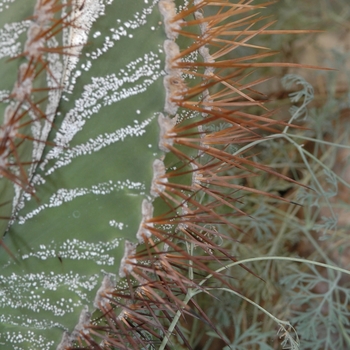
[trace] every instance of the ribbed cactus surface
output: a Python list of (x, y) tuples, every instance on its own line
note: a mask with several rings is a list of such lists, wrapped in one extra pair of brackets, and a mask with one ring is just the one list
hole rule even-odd
[[(11, 154), (2, 153), (6, 158), (4, 162), (13, 162), (12, 168), (4, 164), (1, 182), (2, 217), (16, 215), (2, 240), (12, 255), (1, 252), (0, 343), (2, 349), (54, 349), (61, 340), (63, 331), (74, 329), (85, 306), (92, 312), (95, 295), (105, 275), (116, 276), (124, 253), (124, 240), (136, 241), (136, 235), (141, 219), (141, 206), (144, 199), (151, 200), (150, 187), (153, 174), (152, 163), (162, 153), (158, 146), (159, 139), (158, 112), (163, 109), (165, 96), (162, 78), (164, 63), (163, 43), (165, 36), (156, 2), (134, 1), (101, 1), (90, 0), (69, 2), (53, 0), (17, 1), (0, 3), (1, 91), (1, 115), (3, 119), (3, 136), (6, 128), (6, 109), (13, 108), (18, 127), (10, 139), (14, 150)], [(26, 77), (30, 86), (21, 101), (13, 94), (14, 86), (21, 84), (24, 90)], [(29, 44), (41, 50), (35, 57), (28, 52)], [(18, 180), (14, 181), (3, 173), (8, 168)], [(7, 225), (5, 218), (2, 222), (3, 233)], [(20, 189), (22, 195), (13, 196)]]

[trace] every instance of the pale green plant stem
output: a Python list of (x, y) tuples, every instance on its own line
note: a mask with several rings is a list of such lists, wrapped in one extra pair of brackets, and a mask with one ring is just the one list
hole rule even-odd
[[(294, 332), (296, 336), (295, 346), (296, 345), (298, 349), (300, 344), (299, 339), (297, 333), (292, 325), (287, 321), (280, 320), (258, 304), (248, 298), (245, 297), (239, 293), (233, 290), (227, 289), (229, 288), (209, 288), (206, 290), (220, 290), (228, 292), (237, 296), (251, 304), (263, 312), (281, 327), (289, 334), (289, 333), (284, 326), (290, 327)], [(198, 293), (201, 292), (200, 290)]]
[[(186, 242), (187, 252), (192, 256), (193, 256), (194, 250), (195, 247), (193, 242), (190, 243)], [(193, 264), (192, 260), (189, 260), (189, 278), (192, 282), (194, 277), (193, 270)], [(192, 292), (192, 288), (188, 288), (190, 289), (188, 291)], [(192, 339), (192, 335), (191, 333), (191, 337)]]
[[(277, 210), (274, 206), (273, 209), (276, 212), (280, 211), (279, 215), (284, 216), (291, 218), (287, 221), (292, 225), (296, 227), (294, 228), (299, 231), (301, 230), (306, 236), (307, 238), (314, 247), (316, 250), (324, 260), (326, 262), (330, 264), (332, 262), (325, 253), (316, 241), (310, 234), (308, 230), (308, 228), (303, 228), (303, 227), (299, 221), (293, 216), (293, 213), (291, 216), (284, 214), (286, 213), (279, 210)], [(270, 271), (271, 266), (268, 264), (272, 262), (269, 260), (267, 263), (264, 271), (265, 275)], [(259, 315), (257, 309), (254, 310), (253, 318), (255, 322), (256, 322)], [(278, 238), (282, 238), (284, 230), (280, 229), (278, 237), (274, 241), (280, 239)], [(292, 208), (296, 209), (295, 208), (294, 205)], [(272, 254), (268, 253), (270, 254), (268, 255), (274, 255)], [(259, 302), (257, 299), (257, 303)], [(282, 222), (285, 223), (285, 221)]]
[[(301, 155), (305, 165), (308, 167), (309, 171), (305, 176), (303, 183), (307, 184), (312, 176), (317, 182), (322, 193), (323, 190), (315, 175), (316, 169), (311, 169), (309, 163), (305, 157), (303, 156), (302, 152), (306, 151), (292, 140), (291, 140), (289, 136), (295, 136), (293, 135), (276, 134), (268, 138), (276, 138), (281, 137), (285, 138), (296, 147)], [(285, 232), (288, 226), (288, 221), (284, 220), (277, 236), (273, 241), (273, 243), (268, 255), (274, 255), (276, 252), (279, 244), (285, 235)], [(323, 251), (319, 245), (311, 236), (307, 230), (301, 229), (304, 233), (318, 252), (325, 262), (331, 263), (331, 261), (328, 257)], [(288, 217), (294, 217), (299, 209), (293, 205), (294, 206), (289, 206), (287, 215), (284, 216)], [(325, 168), (324, 162), (322, 158), (317, 165)], [(265, 274), (269, 268), (270, 270), (270, 260), (265, 269)], [(255, 144), (266, 141), (266, 139), (253, 142)], [(258, 316), (257, 312), (255, 312), (253, 317), (255, 320)], [(327, 154), (323, 154), (323, 158), (326, 159), (330, 150)], [(241, 149), (235, 153), (243, 152), (244, 149)], [(311, 158), (315, 159), (313, 155), (308, 153)], [(333, 146), (337, 145), (332, 143), (327, 143)], [(330, 203), (327, 204), (331, 209)], [(248, 146), (251, 147), (252, 143)], [(333, 210), (332, 212), (333, 216), (334, 216)]]
[(301, 228), (301, 230), (307, 238), (309, 241), (314, 247), (320, 255), (324, 260), (325, 261), (331, 263), (332, 261), (332, 260), (328, 258), (328, 257), (324, 252), (317, 242), (312, 236), (307, 228)]
[[(339, 267), (335, 266), (314, 261), (310, 261), (305, 259), (288, 257), (270, 256), (264, 257), (258, 257), (245, 259), (231, 263), (227, 265), (216, 270), (215, 272), (219, 273), (229, 268), (251, 262), (269, 260), (291, 261), (319, 266), (334, 270), (343, 273), (350, 275), (350, 271)], [(290, 326), (290, 323), (286, 321), (282, 321), (277, 318), (264, 309), (259, 305), (247, 298), (236, 292), (226, 289), (233, 293), (264, 311), (267, 315), (277, 322), (280, 322), (281, 325), (286, 325)], [(187, 293), (183, 302), (186, 306), (192, 298), (199, 293), (203, 292), (203, 289), (199, 288), (190, 288)], [(173, 320), (169, 328), (169, 335), (170, 335), (175, 328), (182, 313), (179, 309), (175, 315)], [(170, 336), (165, 336), (160, 346), (159, 350), (163, 350), (167, 344)], [(204, 278), (198, 285), (201, 286), (214, 276), (213, 274), (210, 274)]]
[[(303, 180), (303, 183), (308, 183), (312, 177), (318, 186), (321, 193), (324, 191), (315, 174), (316, 170), (315, 168), (312, 169), (304, 154), (306, 154), (312, 159), (316, 161), (316, 165), (324, 169), (330, 169), (324, 164), (324, 160), (327, 159), (328, 155), (331, 151), (331, 149), (323, 155), (321, 159), (317, 159), (314, 155), (305, 150), (302, 146), (299, 145), (292, 139), (293, 137), (336, 147), (350, 149), (350, 147), (334, 143), (301, 136), (297, 135), (287, 134), (288, 127), (286, 127), (283, 133), (269, 136), (265, 139), (256, 141), (238, 150), (235, 154), (238, 154), (253, 146), (266, 141), (270, 139), (283, 138), (292, 144), (298, 151), (301, 156), (304, 163), (309, 171)], [(288, 225), (288, 221), (284, 220), (277, 236), (274, 240), (271, 248), (268, 254), (270, 255), (274, 255), (280, 242), (283, 238)], [(315, 240), (311, 236), (308, 231), (302, 228), (302, 232), (306, 235), (310, 242), (324, 260), (326, 262), (331, 263), (331, 261)], [(294, 217), (299, 209), (294, 206), (289, 206), (286, 217)], [(329, 202), (327, 196), (325, 198), (333, 217), (335, 217), (335, 214)], [(349, 186), (341, 178), (334, 174), (339, 181)], [(258, 318), (258, 313), (254, 311), (253, 319)], [(270, 260), (265, 269), (265, 273), (270, 267)], [(293, 116), (290, 121), (292, 123)], [(302, 109), (299, 107), (298, 111)]]
[(349, 346), (350, 344), (350, 337), (348, 335), (347, 331), (344, 327), (344, 324), (342, 322), (338, 322), (338, 324), (342, 332), (342, 335), (346, 340), (348, 344)]
[[(164, 349), (167, 344), (169, 340), (170, 334), (172, 333), (176, 326), (181, 315), (182, 314), (180, 310), (178, 311), (177, 311), (173, 320), (168, 330), (168, 335), (165, 335), (161, 344), (159, 350), (164, 350)], [(184, 300), (184, 304), (187, 305), (188, 303), (192, 298), (195, 294), (193, 294), (193, 289), (189, 288), (187, 292), (186, 296)], [(193, 264), (192, 260), (189, 260), (189, 278), (192, 282), (194, 277), (193, 270)], [(186, 245), (188, 253), (192, 256), (194, 251), (194, 243), (187, 243), (186, 241)]]
[[(304, 163), (309, 171), (308, 177), (308, 181), (311, 175), (318, 186), (322, 194), (323, 189), (317, 178), (311, 168), (309, 163), (303, 153), (307, 154), (313, 160), (324, 169), (329, 169), (322, 160), (320, 160), (310, 153), (304, 149), (293, 140), (290, 137), (294, 137), (329, 145), (336, 146), (343, 148), (350, 149), (350, 146), (345, 146), (335, 143), (328, 142), (298, 135), (287, 134), (288, 126), (286, 126), (284, 130), (281, 134), (270, 135), (264, 139), (255, 141), (235, 152), (235, 156), (236, 155), (258, 144), (266, 141), (272, 139), (280, 138), (284, 138), (296, 147), (303, 160)], [(273, 255), (277, 246), (279, 241), (278, 237), (281, 237), (285, 230), (287, 223), (285, 222), (283, 226), (278, 235), (277, 239), (274, 240), (272, 249), (269, 253)], [(350, 187), (350, 185), (337, 175), (332, 172), (339, 181), (348, 187)], [(331, 212), (333, 217), (335, 217), (335, 214), (329, 202), (327, 197), (325, 197), (326, 201)], [(297, 114), (297, 111), (292, 117), (289, 122), (292, 123), (293, 119)], [(303, 109), (307, 105), (303, 104), (298, 110), (299, 111)], [(325, 153), (322, 158), (327, 158)], [(296, 207), (295, 211), (298, 209)]]
[[(303, 150), (307, 156), (308, 155), (311, 158), (317, 163), (323, 167), (324, 169), (328, 169), (322, 162), (313, 155), (307, 151), (305, 150)], [(332, 171), (333, 175), (337, 178), (337, 180), (347, 187), (350, 188), (350, 184), (348, 183), (339, 176), (333, 172)]]
[[(168, 331), (168, 335), (165, 335), (161, 344), (159, 348), (159, 350), (164, 350), (169, 340), (171, 334), (175, 328), (178, 322), (178, 321), (182, 314), (182, 311), (178, 310), (175, 315), (173, 320), (169, 327)], [(196, 293), (194, 292), (192, 288), (189, 288), (185, 298), (183, 302), (184, 306), (185, 304), (186, 306)]]
[[(302, 139), (306, 141), (312, 141), (312, 142), (326, 145), (333, 146), (339, 148), (341, 148), (350, 149), (350, 146), (341, 144), (339, 143), (335, 143), (322, 140), (308, 137), (300, 135), (289, 134), (294, 138), (297, 138)], [(341, 140), (338, 141), (341, 142)]]
[[(278, 244), (280, 240), (284, 236), (288, 221), (284, 220), (281, 228), (276, 238), (274, 239), (272, 247), (268, 253), (268, 255), (275, 255), (276, 253)], [(326, 261), (330, 262), (330, 259), (324, 253), (320, 246), (316, 243), (316, 241), (312, 239), (312, 243), (314, 247), (320, 254), (323, 258)], [(293, 205), (294, 206), (289, 206), (288, 211), (286, 217), (290, 218), (292, 216), (294, 218), (299, 209)], [(310, 173), (306, 174), (302, 182), (302, 184), (306, 184), (309, 182), (312, 175), (310, 174), (316, 174), (314, 173), (318, 170), (316, 169), (310, 169)], [(321, 162), (322, 166), (324, 163), (322, 162), (323, 158), (327, 160), (328, 154), (328, 152), (323, 155)], [(308, 235), (309, 239), (310, 235)]]
[[(302, 263), (309, 264), (317, 266), (319, 266), (331, 269), (350, 275), (350, 271), (333, 265), (321, 263), (320, 262), (312, 261), (306, 259), (290, 257), (271, 256), (267, 256), (265, 257), (261, 257), (249, 258), (234, 262), (222, 267), (215, 271), (216, 273), (220, 273), (222, 271), (231, 267), (232, 267), (250, 262), (269, 260), (274, 260), (289, 261)], [(213, 277), (213, 274), (210, 274), (202, 280), (199, 284), (199, 286), (201, 286), (212, 277)]]
[[(237, 155), (249, 148), (253, 147), (253, 146), (261, 143), (271, 139), (283, 138), (290, 142), (298, 151), (306, 167), (309, 172), (309, 174), (313, 179), (319, 190), (321, 194), (324, 192), (322, 186), (318, 180), (311, 167), (305, 155), (306, 154), (324, 169), (330, 170), (324, 163), (312, 154), (305, 150), (302, 146), (298, 145), (295, 141), (290, 138), (294, 135), (281, 134), (277, 134), (269, 136), (264, 139), (253, 142), (248, 145), (243, 147), (234, 154)], [(333, 218), (337, 217), (336, 216), (327, 196), (323, 196)], [(332, 171), (331, 171), (334, 176), (343, 184), (350, 188), (350, 184), (346, 183), (345, 181)], [(278, 246), (279, 238), (275, 239), (273, 244), (272, 251), (274, 254), (274, 250)], [(283, 227), (285, 228), (286, 223)]]
[[(279, 240), (283, 238), (285, 238), (285, 232), (283, 228), (287, 224), (293, 225), (296, 228), (294, 229), (299, 231), (302, 226), (300, 220), (296, 218), (296, 214), (299, 209), (294, 205), (290, 205), (287, 210), (287, 212), (278, 208), (278, 207), (271, 205), (267, 205), (267, 206), (270, 210), (270, 212), (274, 212), (277, 217), (279, 216), (282, 223), (282, 226), (279, 231), (278, 236), (274, 237), (273, 244), (272, 248), (269, 250), (268, 254), (269, 256), (276, 255), (273, 253), (275, 253), (277, 249), (274, 249), (274, 242)], [(322, 250), (317, 243), (315, 247), (319, 252), (321, 255), (323, 252)], [(331, 260), (327, 259), (327, 257), (322, 255), (330, 264)], [(266, 268), (265, 273), (268, 272)], [(285, 219), (288, 218), (288, 220)]]
[[(286, 139), (288, 141), (295, 146), (298, 151), (302, 157), (305, 164), (305, 157), (303, 153), (307, 155), (317, 163), (323, 168), (329, 170), (327, 166), (325, 166), (325, 164), (312, 154), (304, 149), (303, 147), (299, 145), (291, 138), (296, 136), (291, 134), (286, 134), (280, 133), (282, 134), (276, 134), (270, 135), (262, 139), (252, 142), (236, 151), (233, 155), (238, 155), (251, 148), (254, 146), (270, 140), (282, 138)], [(339, 176), (336, 174), (332, 172), (336, 179), (344, 185), (349, 188), (350, 188), (350, 184), (348, 183)], [(308, 164), (307, 159), (305, 165), (307, 165)]]
[[(282, 223), (282, 225), (277, 235), (274, 239), (271, 247), (268, 253), (270, 255), (274, 255), (278, 249), (278, 244), (279, 246), (280, 242), (284, 236), (289, 220), (283, 220)], [(289, 208), (286, 214), (286, 217), (295, 217), (295, 216), (299, 209), (295, 205), (287, 207)]]
[[(302, 104), (297, 110), (291, 117), (289, 121), (288, 120), (288, 124), (292, 124), (293, 120), (294, 120), (299, 117), (299, 112), (303, 110), (307, 110), (307, 106), (310, 101), (306, 102), (304, 98), (304, 100)], [(287, 125), (284, 129), (282, 133), (285, 134), (287, 134), (288, 128), (289, 130), (290, 125)]]
[[(334, 294), (337, 301), (337, 304), (340, 305), (340, 299), (339, 292), (336, 287), (337, 286), (341, 276), (341, 274), (339, 273), (334, 282), (330, 286), (322, 301), (321, 302), (318, 307), (319, 313), (320, 314), (322, 314), (322, 307), (326, 302), (326, 300), (332, 300), (332, 294)], [(326, 327), (327, 333), (327, 339), (331, 339), (331, 335), (332, 331), (331, 331), (330, 327)], [(328, 303), (328, 306), (333, 309), (333, 303)], [(340, 323), (338, 318), (338, 324)], [(329, 295), (330, 297), (326, 296)]]
[[(275, 255), (278, 249), (278, 246), (285, 235), (288, 226), (289, 220), (282, 220), (282, 226), (279, 231), (277, 235), (273, 241), (272, 246), (269, 251), (267, 255)], [(316, 241), (312, 239), (311, 241), (315, 248), (323, 258), (326, 262), (330, 263), (331, 261), (323, 251)], [(309, 168), (310, 170), (308, 174), (306, 174), (302, 182), (303, 184), (307, 184), (312, 176), (316, 177), (315, 175), (316, 169)], [(288, 211), (286, 217), (290, 218), (291, 217), (295, 217), (296, 213), (298, 212), (299, 208), (294, 206), (288, 206)], [(270, 262), (268, 262), (265, 269), (265, 274), (270, 268)], [(328, 153), (324, 154), (322, 158), (327, 159)], [(321, 159), (321, 163), (317, 165), (325, 165)], [(306, 164), (307, 160), (303, 158), (305, 164)], [(304, 234), (307, 231), (303, 230)], [(310, 236), (308, 234), (308, 239)], [(321, 189), (322, 191), (322, 186)]]

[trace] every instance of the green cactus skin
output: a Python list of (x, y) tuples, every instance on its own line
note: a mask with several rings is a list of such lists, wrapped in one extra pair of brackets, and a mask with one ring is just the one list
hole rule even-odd
[[(116, 275), (124, 252), (124, 240), (136, 241), (136, 234), (141, 218), (141, 206), (143, 198), (151, 200), (152, 162), (162, 154), (158, 147), (158, 125), (156, 112), (162, 110), (165, 98), (162, 77), (164, 58), (162, 43), (165, 37), (159, 12), (154, 3), (139, 1), (127, 6), (121, 1), (87, 1), (62, 8), (67, 11), (73, 8), (76, 28), (62, 28), (60, 45), (78, 51), (82, 33), (88, 34), (87, 43), (79, 56), (57, 55), (63, 65), (57, 73), (61, 85), (66, 85), (55, 111), (52, 129), (40, 165), (33, 171), (32, 183), (35, 187), (35, 197), (26, 193), (19, 202), (12, 205), (21, 207), (3, 240), (16, 259), (3, 252), (1, 256), (1, 292), (0, 341), (2, 349), (54, 349), (61, 340), (63, 332), (74, 328), (85, 305), (92, 311), (94, 298), (105, 274)], [(23, 27), (22, 34), (12, 45), (18, 47), (13, 56), (20, 54), (29, 23), (20, 21), (33, 15), (34, 0), (21, 7), (20, 1), (15, 1), (2, 11), (2, 24), (11, 19), (8, 25)], [(18, 67), (23, 57), (4, 63), (10, 57), (8, 53), (3, 59), (2, 70), (12, 72), (6, 76), (7, 86), (14, 84)], [(42, 86), (46, 86), (52, 72), (44, 71), (38, 78)], [(12, 89), (8, 87), (2, 90), (4, 95)], [(4, 189), (14, 187), (2, 182)], [(17, 16), (13, 19), (7, 15), (13, 12)], [(93, 24), (89, 31), (84, 27)], [(12, 191), (5, 199), (13, 197)], [(6, 216), (12, 215), (7, 208)], [(27, 158), (32, 159), (32, 150)], [(26, 10), (16, 12), (19, 7)]]

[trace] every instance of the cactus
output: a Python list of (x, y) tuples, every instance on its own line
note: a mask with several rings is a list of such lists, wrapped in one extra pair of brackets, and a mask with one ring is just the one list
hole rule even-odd
[(251, 1), (216, 1), (206, 0), (175, 3), (171, 0), (143, 1), (48, 0), (1, 2), (2, 41), (1, 126), (2, 155), (1, 169), (3, 253), (1, 257), (1, 343), (3, 349), (66, 349), (70, 348), (119, 349), (163, 347), (173, 331), (187, 344), (184, 335), (173, 321), (181, 313), (198, 317), (211, 324), (198, 304), (188, 305), (192, 288), (206, 288), (196, 282), (204, 273), (211, 274), (226, 287), (232, 289), (230, 282), (214, 268), (235, 260), (221, 243), (231, 239), (227, 229), (237, 229), (229, 218), (245, 214), (236, 204), (239, 199), (238, 191), (247, 191), (278, 200), (278, 196), (238, 182), (258, 172), (266, 172), (287, 181), (294, 181), (247, 157), (243, 147), (290, 124), (271, 119), (273, 113), (264, 107), (257, 86), (267, 79), (256, 75), (255, 69), (273, 66), (294, 66), (290, 64), (262, 61), (273, 54), (253, 44), (253, 39), (271, 25), (253, 14), (263, 5), (253, 5)]

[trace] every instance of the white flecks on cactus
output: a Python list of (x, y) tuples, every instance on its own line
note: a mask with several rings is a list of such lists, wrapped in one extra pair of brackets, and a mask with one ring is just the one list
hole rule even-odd
[(94, 22), (101, 16), (105, 15), (105, 2), (102, 0), (75, 0), (75, 5), (72, 10), (71, 18), (74, 18), (75, 25), (64, 28), (63, 45), (68, 48), (68, 54), (66, 57), (65, 66), (63, 74), (62, 83), (65, 88), (66, 92), (70, 92), (73, 87), (69, 80), (72, 71), (76, 66), (79, 60), (79, 56), (83, 47), (87, 42), (89, 33)]
[(26, 347), (26, 350), (38, 350), (36, 349), (45, 350), (52, 350), (55, 342), (49, 340), (43, 336), (32, 331), (20, 331), (15, 333), (11, 332), (4, 332), (0, 341), (0, 345), (12, 344), (13, 349), (23, 349), (23, 344), (30, 344), (29, 347)]
[(111, 181), (104, 183), (100, 183), (89, 188), (60, 189), (50, 197), (48, 203), (43, 203), (36, 208), (32, 211), (28, 213), (24, 216), (20, 216), (18, 219), (19, 224), (24, 224), (27, 220), (31, 219), (37, 215), (43, 210), (60, 206), (64, 203), (72, 201), (77, 198), (83, 196), (90, 194), (101, 195), (105, 195), (110, 193), (114, 191), (116, 192), (124, 189), (128, 189), (134, 191), (137, 193), (143, 193), (145, 189), (145, 185), (139, 182), (132, 182), (128, 180), (122, 181), (124, 182), (118, 181), (116, 184)]
[[(54, 147), (49, 153), (46, 158), (47, 160), (42, 162), (40, 167), (43, 169), (48, 159), (52, 159), (57, 158), (60, 153), (64, 152), (63, 147), (67, 146), (76, 134), (82, 130), (86, 120), (97, 114), (101, 108), (112, 104), (143, 92), (161, 76), (160, 67), (160, 58), (153, 51), (139, 58), (135, 61), (130, 62), (125, 66), (125, 70), (120, 69), (119, 73), (93, 78), (90, 84), (85, 85), (81, 97), (75, 100), (75, 107), (68, 112), (56, 137), (54, 142), (60, 147)], [(129, 83), (133, 83), (132, 87), (123, 87)]]
[[(109, 28), (109, 32), (113, 33), (111, 37), (107, 36), (104, 36), (104, 41), (101, 46), (95, 45), (96, 49), (91, 53), (87, 56), (93, 59), (98, 59), (99, 57), (107, 52), (109, 48), (113, 47), (114, 42), (121, 40), (123, 37), (127, 37), (132, 38), (133, 34), (129, 32), (147, 24), (147, 16), (151, 14), (153, 8), (158, 1), (159, 0), (154, 0), (152, 4), (142, 10), (142, 13), (136, 12), (132, 14), (132, 18), (124, 19), (123, 20), (118, 18), (114, 21), (120, 25), (117, 27), (113, 27)], [(93, 3), (93, 0), (89, 1)]]
[(111, 133), (104, 133), (103, 135), (99, 135), (95, 138), (91, 139), (87, 142), (70, 148), (63, 151), (58, 155), (56, 159), (55, 164), (46, 170), (45, 174), (48, 175), (52, 173), (56, 170), (71, 163), (76, 157), (82, 156), (96, 152), (102, 149), (115, 143), (124, 141), (127, 137), (135, 137), (143, 135), (146, 131), (146, 129), (154, 118), (153, 117), (146, 120), (139, 124), (138, 122), (133, 125), (129, 125), (126, 127), (115, 131)]
[(113, 252), (120, 244), (121, 240), (120, 238), (116, 238), (108, 242), (89, 242), (73, 238), (75, 239), (68, 239), (59, 245), (58, 245), (53, 241), (46, 246), (41, 245), (35, 250), (21, 256), (22, 260), (26, 260), (34, 257), (43, 260), (47, 260), (51, 258), (69, 259), (78, 261), (81, 260), (90, 260), (98, 265), (113, 266), (115, 260)]
[(12, 58), (18, 55), (22, 52), (23, 47), (19, 40), (20, 35), (27, 31), (31, 23), (28, 19), (20, 22), (10, 23), (5, 24), (3, 28), (0, 29), (0, 59), (6, 57)]
[[(61, 316), (67, 313), (73, 313), (76, 309), (83, 307), (83, 302), (88, 303), (89, 298), (87, 293), (95, 288), (100, 279), (100, 275), (86, 276), (70, 272), (64, 274), (42, 273), (19, 275), (14, 273), (9, 276), (1, 276), (4, 286), (0, 295), (0, 307), (7, 308), (25, 310), (31, 310), (37, 313), (37, 319), (29, 318), (25, 315), (18, 316), (17, 322), (24, 327), (27, 327), (34, 323), (41, 329), (53, 327), (58, 320), (41, 319), (40, 313), (45, 311), (50, 313), (54, 316)], [(11, 315), (3, 314), (0, 317), (1, 324), (16, 322)], [(56, 298), (56, 291), (66, 291), (71, 291), (69, 298)]]
[(126, 225), (122, 222), (118, 222), (114, 220), (110, 220), (109, 223), (110, 226), (113, 227), (120, 229), (118, 230), (123, 230), (125, 226), (126, 229), (129, 226), (127, 225)]

